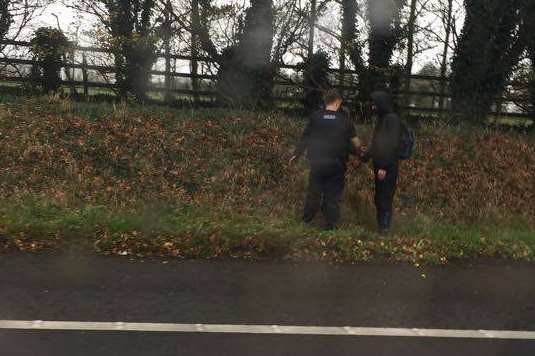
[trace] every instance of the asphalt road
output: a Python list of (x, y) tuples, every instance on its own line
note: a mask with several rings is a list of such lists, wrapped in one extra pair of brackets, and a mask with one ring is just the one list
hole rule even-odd
[[(406, 328), (516, 330), (535, 331), (535, 265), (492, 261), (420, 269), (404, 265), (374, 265), (334, 266), (314, 264), (174, 261), (153, 260), (141, 262), (116, 257), (42, 256), (17, 255), (0, 255), (0, 320), (124, 321), (134, 322), (324, 326), (393, 327)], [(508, 340), (340, 336), (225, 334), (95, 331), (63, 331), (7, 330), (0, 330), (0, 356), (37, 355), (130, 355), (252, 355), (406, 355), (535, 356), (535, 340)]]

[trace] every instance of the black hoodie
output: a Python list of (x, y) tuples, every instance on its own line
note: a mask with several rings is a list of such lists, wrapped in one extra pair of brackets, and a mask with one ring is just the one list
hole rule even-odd
[(401, 124), (399, 116), (394, 111), (393, 104), (391, 96), (385, 92), (378, 91), (372, 94), (372, 99), (377, 109), (377, 119), (371, 144), (368, 150), (363, 157), (363, 161), (373, 160), (375, 167), (379, 169), (386, 169), (391, 166), (397, 164), (399, 159), (399, 155), (401, 131)]

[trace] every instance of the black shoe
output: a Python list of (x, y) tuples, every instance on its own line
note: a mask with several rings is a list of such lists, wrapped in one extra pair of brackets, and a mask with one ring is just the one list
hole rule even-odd
[(337, 230), (337, 226), (333, 224), (328, 224), (325, 226), (325, 230), (328, 231), (332, 231)]
[(302, 222), (307, 225), (309, 225), (314, 221), (315, 217), (315, 216), (304, 215), (302, 219)]
[(312, 221), (304, 221), (302, 222), (306, 229), (307, 228), (313, 228), (314, 226)]
[(382, 234), (385, 234), (389, 232), (391, 226), (390, 225), (391, 220), (390, 217), (391, 215), (387, 213), (384, 214), (379, 216), (378, 217), (378, 232)]
[(377, 231), (378, 231), (379, 234), (381, 234), (385, 235), (389, 233), (390, 229), (388, 227), (384, 226), (379, 226)]

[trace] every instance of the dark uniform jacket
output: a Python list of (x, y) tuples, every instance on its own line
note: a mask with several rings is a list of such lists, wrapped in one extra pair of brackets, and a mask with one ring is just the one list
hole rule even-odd
[(336, 161), (340, 163), (345, 168), (350, 154), (357, 154), (351, 140), (357, 135), (353, 124), (344, 113), (329, 111), (319, 111), (312, 114), (305, 129), (301, 139), (295, 151), (295, 155), (299, 157), (306, 151), (312, 166), (317, 162)]

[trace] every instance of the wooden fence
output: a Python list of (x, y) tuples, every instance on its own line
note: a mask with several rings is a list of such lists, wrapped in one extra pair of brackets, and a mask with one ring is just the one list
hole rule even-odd
[[(177, 72), (170, 65), (171, 61), (186, 61), (190, 63), (195, 62), (195, 69), (198, 63), (205, 63), (207, 68), (215, 63), (210, 57), (196, 57), (159, 53), (156, 58), (166, 60), (163, 70), (152, 69), (150, 75), (165, 77), (164, 82), (159, 85), (153, 82), (148, 88), (149, 92), (162, 93), (166, 97), (170, 95), (178, 95), (196, 98), (200, 97), (215, 98), (213, 84), (218, 77), (213, 73)], [(111, 58), (112, 52), (106, 48), (75, 46), (69, 58), (61, 64), (64, 69), (63, 84), (76, 92), (81, 87), (84, 95), (89, 95), (89, 88), (96, 88), (114, 90), (116, 86), (114, 80), (106, 77), (115, 73), (114, 65), (88, 63), (87, 54), (102, 54)], [(434, 114), (444, 114), (448, 112), (447, 104), (450, 98), (449, 93), (440, 89), (449, 78), (421, 75), (410, 75), (410, 83), (420, 82), (431, 83), (423, 90), (414, 89), (412, 84), (409, 91), (399, 89), (395, 94), (405, 98), (399, 102), (407, 102), (406, 98), (431, 98), (432, 103), (445, 102), (444, 107), (415, 105), (402, 106), (408, 112)], [(30, 67), (36, 64), (29, 54), (30, 43), (22, 41), (5, 41), (0, 41), (1, 48), (13, 48), (19, 55), (15, 56), (11, 55), (0, 54), (0, 81), (19, 83), (30, 81), (29, 77), (21, 74), (20, 67)], [(274, 95), (274, 99), (278, 101), (297, 102), (303, 97), (298, 93), (304, 89), (297, 76), (287, 75), (280, 73), (275, 80), (276, 88), (287, 95)], [(338, 83), (335, 87), (346, 92), (357, 92), (356, 82), (355, 78), (357, 73), (351, 70), (344, 70), (342, 74), (338, 68), (330, 68), (329, 72), (338, 79)], [(498, 109), (490, 114), (496, 117), (511, 117), (521, 119), (534, 119), (529, 114)], [(522, 98), (507, 95), (496, 99), (497, 107), (501, 108), (503, 104), (525, 102)], [(177, 78), (187, 79), (191, 83), (190, 88), (177, 88), (169, 84)], [(277, 67), (282, 71), (290, 71), (296, 74), (302, 70), (301, 66), (281, 64)], [(97, 72), (103, 80), (90, 80), (89, 71)], [(15, 70), (16, 74), (6, 75), (7, 67)], [(26, 56), (21, 56), (21, 48), (26, 49)], [(208, 84), (199, 86), (199, 81), (207, 81)], [(339, 82), (340, 78), (350, 78), (345, 82)], [(76, 74), (77, 70), (81, 72), (81, 76)], [(401, 84), (406, 79), (401, 78)], [(437, 89), (431, 91), (429, 87)]]

